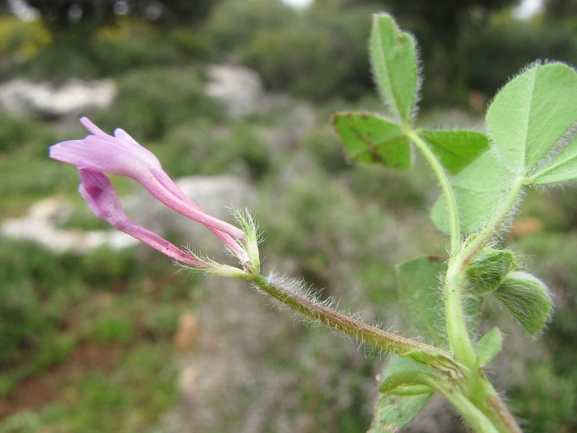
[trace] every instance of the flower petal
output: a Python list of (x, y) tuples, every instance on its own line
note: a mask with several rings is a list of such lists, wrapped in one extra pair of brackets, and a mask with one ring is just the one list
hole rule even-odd
[(204, 267), (205, 265), (190, 255), (185, 253), (174, 245), (153, 232), (133, 222), (125, 213), (110, 181), (103, 173), (84, 169), (79, 169), (80, 178), (82, 183), (79, 187), (79, 192), (87, 202), (90, 208), (95, 215), (107, 221), (115, 228), (124, 232), (170, 257), (181, 262), (198, 267)]
[(84, 117), (80, 121), (92, 134), (81, 140), (66, 141), (55, 145), (50, 148), (50, 157), (76, 166), (80, 169), (86, 169), (93, 172), (109, 173), (126, 176), (132, 178), (143, 185), (153, 196), (167, 206), (187, 217), (204, 225), (211, 231), (244, 262), (246, 258), (246, 253), (244, 249), (235, 239), (244, 240), (244, 233), (237, 227), (206, 214), (189, 198), (184, 193), (163, 170), (160, 163), (154, 154), (139, 144), (127, 133), (121, 129), (115, 129), (114, 137), (105, 133), (88, 119)]

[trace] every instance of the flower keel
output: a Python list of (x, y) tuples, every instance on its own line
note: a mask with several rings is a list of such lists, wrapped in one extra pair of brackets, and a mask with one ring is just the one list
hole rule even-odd
[(125, 213), (121, 205), (118, 197), (108, 177), (102, 173), (93, 171), (86, 169), (79, 169), (81, 183), (79, 187), (79, 191), (82, 196), (87, 202), (93, 213), (98, 217), (105, 220), (118, 230), (123, 232), (152, 247), (166, 255), (178, 261), (197, 267), (204, 267), (205, 264), (181, 250), (171, 243), (147, 229), (133, 222)]

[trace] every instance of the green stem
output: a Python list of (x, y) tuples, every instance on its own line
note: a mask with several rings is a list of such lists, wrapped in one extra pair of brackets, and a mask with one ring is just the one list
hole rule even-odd
[(334, 310), (313, 299), (307, 297), (297, 292), (284, 287), (277, 283), (271, 281), (260, 274), (252, 278), (256, 286), (260, 289), (281, 302), (307, 317), (373, 346), (401, 355), (409, 356), (413, 353), (426, 353), (436, 357), (443, 358), (450, 362), (452, 358), (449, 353), (435, 347), (413, 340), (398, 335), (375, 327)]
[(458, 411), (464, 419), (476, 433), (499, 433), (499, 431), (488, 417), (471, 401), (462, 392), (456, 385), (429, 374), (415, 371), (403, 371), (394, 375), (379, 385), (379, 391), (383, 393), (389, 392), (402, 385), (424, 385), (442, 394)]
[(529, 182), (527, 178), (523, 176), (519, 176), (514, 181), (508, 193), (497, 212), (493, 216), (481, 232), (477, 234), (459, 255), (460, 257), (459, 263), (462, 268), (466, 267), (478, 251), (486, 245), (491, 240), (510, 214), (522, 191), (524, 185)]
[(445, 278), (445, 311), (447, 331), (448, 338), (451, 350), (458, 362), (462, 363), (470, 369), (474, 369), (476, 360), (473, 344), (469, 336), (465, 317), (462, 292), (465, 281), (464, 275), (460, 271), (460, 267), (453, 257), (451, 258)]
[(463, 249), (451, 258), (445, 280), (445, 303), (447, 323), (447, 331), (452, 352), (459, 363), (463, 364), (469, 368), (465, 383), (465, 392), (475, 404), (492, 422), (499, 432), (520, 433), (521, 431), (516, 422), (507, 409), (490, 383), (476, 367), (476, 357), (473, 345), (467, 331), (463, 305), (463, 292), (466, 281), (465, 269), (467, 265), (481, 248), (487, 245), (506, 220), (518, 199), (527, 180), (523, 177), (519, 177), (514, 180), (510, 190), (497, 211), (481, 232), (475, 235)]
[(405, 133), (408, 138), (416, 145), (426, 158), (434, 172), (439, 182), (446, 200), (449, 217), (450, 239), (450, 247), (451, 253), (455, 252), (458, 248), (461, 242), (460, 233), (460, 224), (456, 198), (452, 187), (446, 172), (439, 160), (426, 143), (415, 131), (408, 129)]
[(455, 387), (447, 386), (443, 384), (443, 386), (439, 386), (438, 391), (451, 403), (464, 419), (476, 433), (499, 433), (499, 431), (485, 414), (463, 394), (457, 391)]
[[(472, 343), (468, 334), (464, 313), (461, 289), (463, 281), (460, 273), (456, 270), (451, 260), (445, 280), (445, 302), (447, 329), (451, 349), (457, 360), (470, 368), (474, 365), (475, 357)], [(446, 200), (449, 217), (450, 235), (450, 247), (452, 255), (456, 253), (460, 245), (460, 224), (455, 194), (444, 168), (423, 139), (413, 130), (408, 130), (406, 135), (421, 151), (428, 161), (436, 175), (443, 191)]]
[(445, 280), (445, 308), (448, 337), (451, 349), (457, 361), (473, 370), (476, 358), (473, 346), (468, 333), (463, 305), (463, 291), (466, 281), (465, 268), (479, 250), (485, 246), (494, 236), (496, 232), (506, 219), (517, 200), (526, 181), (525, 177), (518, 177), (514, 182), (509, 192), (498, 210), (481, 232), (474, 236), (468, 244), (458, 253), (452, 256), (450, 260)]

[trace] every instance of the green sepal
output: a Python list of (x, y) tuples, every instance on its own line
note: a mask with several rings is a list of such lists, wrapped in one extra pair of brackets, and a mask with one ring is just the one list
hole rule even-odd
[(412, 165), (412, 153), (410, 144), (401, 125), (376, 114), (363, 112), (341, 112), (335, 114), (332, 119), (335, 129), (345, 144), (348, 157), (354, 161), (362, 163), (377, 163), (401, 170), (408, 170)]
[(411, 124), (420, 84), (416, 46), (416, 42), (413, 36), (400, 30), (395, 21), (390, 15), (382, 13), (373, 15), (373, 22), (370, 40), (370, 56), (373, 74), (379, 90), (386, 102), (403, 124)]
[(437, 156), (442, 164), (450, 173), (454, 175), (458, 173), (476, 159), (489, 148), (489, 139), (487, 135), (480, 132), (468, 130), (431, 130), (423, 129), (417, 131), (418, 135), (428, 143), (431, 149)]
[(475, 351), (477, 358), (477, 365), (480, 367), (484, 367), (490, 364), (502, 350), (502, 337), (501, 333), (497, 327), (494, 327), (482, 337), (475, 345)]
[(549, 291), (543, 282), (532, 275), (524, 272), (512, 271), (505, 279), (496, 291), (493, 292), (497, 298), (514, 316), (528, 333), (534, 335), (540, 332), (548, 322), (551, 316), (553, 308), (553, 303)]
[(497, 289), (507, 275), (515, 269), (519, 268), (516, 255), (511, 250), (498, 250), (488, 247), (486, 247), (477, 254), (474, 259), (467, 267), (466, 271), (468, 278), (468, 290), (473, 294), (479, 296), (492, 292)]

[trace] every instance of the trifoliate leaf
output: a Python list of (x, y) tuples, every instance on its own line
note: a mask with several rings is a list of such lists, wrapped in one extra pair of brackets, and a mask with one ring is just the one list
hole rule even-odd
[(494, 293), (498, 300), (508, 309), (524, 328), (528, 332), (533, 335), (542, 330), (549, 320), (552, 314), (553, 304), (549, 291), (542, 281), (527, 273), (514, 271), (510, 273), (499, 287)]
[(402, 170), (409, 169), (412, 163), (411, 147), (409, 141), (405, 136), (401, 125), (375, 114), (359, 112), (342, 112), (333, 115), (333, 123), (336, 130), (344, 142), (348, 156), (354, 161), (364, 163), (378, 163)]
[(380, 91), (386, 102), (405, 125), (411, 123), (420, 84), (415, 39), (409, 34), (400, 30), (392, 17), (387, 14), (374, 14), (370, 42), (370, 55), (374, 77)]
[(437, 156), (442, 164), (451, 174), (455, 175), (472, 162), (489, 148), (489, 141), (488, 136), (480, 132), (467, 130), (428, 130), (424, 129), (417, 131), (418, 135), (428, 143), (431, 149)]
[[(489, 221), (514, 181), (518, 177), (527, 177), (527, 183), (553, 183), (577, 178), (577, 142), (573, 137), (577, 123), (577, 111), (575, 103), (577, 99), (577, 73), (571, 68), (559, 62), (545, 65), (534, 65), (508, 83), (497, 95), (488, 110), (486, 120), (493, 146), (459, 173), (453, 180), (462, 233), (466, 234), (478, 230)], [(433, 207), (432, 218), (442, 231), (448, 231), (448, 217), (444, 196)]]
[(489, 365), (501, 351), (502, 347), (502, 337), (501, 333), (497, 327), (494, 327), (482, 337), (475, 345), (475, 351), (477, 358), (477, 366), (482, 367)]

